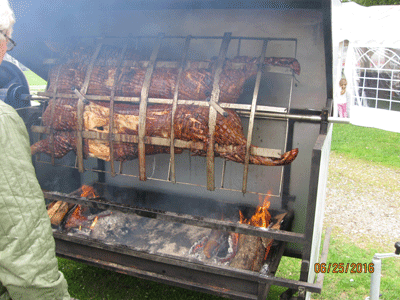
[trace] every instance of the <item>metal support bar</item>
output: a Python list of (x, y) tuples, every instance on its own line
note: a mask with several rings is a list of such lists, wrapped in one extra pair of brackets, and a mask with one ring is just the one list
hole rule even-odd
[(209, 98), (207, 100), (210, 106), (211, 106), (221, 115), (225, 117), (229, 116), (228, 115), (228, 113), (218, 104), (214, 101)]
[(258, 64), (258, 68), (254, 90), (253, 95), (252, 103), (250, 113), (248, 131), (247, 138), (246, 151), (244, 165), (242, 189), (243, 194), (246, 193), (247, 187), (248, 172), (250, 155), (250, 148), (251, 146), (255, 114), (256, 108), (262, 73), (263, 68), (262, 67), (268, 43), (268, 41), (264, 39), (261, 52), (259, 57)]
[(121, 70), (121, 68), (123, 61), (127, 48), (127, 44), (125, 44), (120, 54), (114, 76), (114, 80), (113, 85), (111, 92), (110, 99), (109, 122), (109, 138), (110, 158), (110, 162), (111, 174), (114, 178), (116, 174), (114, 164), (114, 132), (113, 134), (114, 128), (114, 101), (117, 82), (118, 76)]
[[(322, 119), (321, 115), (311, 115), (293, 114), (289, 114), (269, 112), (262, 112), (258, 111), (255, 113), (255, 117), (260, 118), (274, 119), (283, 120), (288, 120), (286, 119), (302, 122), (307, 122), (318, 123), (322, 121)], [(327, 116), (328, 123), (333, 123), (350, 124), (350, 119), (346, 118), (333, 117)], [(239, 115), (246, 116), (248, 117), (250, 115), (249, 111), (239, 110), (238, 111)]]
[(79, 204), (100, 209), (107, 209), (124, 212), (125, 213), (132, 213), (143, 217), (181, 223), (195, 226), (231, 232), (241, 233), (249, 235), (264, 237), (276, 240), (302, 244), (304, 243), (304, 235), (302, 234), (288, 231), (257, 227), (249, 225), (214, 219), (201, 217), (195, 217), (190, 215), (150, 209), (140, 208), (106, 201), (101, 199), (95, 200), (54, 192), (44, 192), (44, 198), (54, 201), (65, 201), (71, 203)]
[(54, 87), (53, 94), (52, 103), (53, 101), (51, 108), (51, 125), (50, 140), (51, 150), (52, 148), (51, 155), (51, 162), (54, 167), (55, 162), (54, 153), (55, 155), (54, 140), (54, 131), (52, 130), (54, 117), (54, 113), (57, 96), (57, 92), (59, 79), (61, 68), (61, 66), (59, 66), (56, 79), (56, 83)]
[[(210, 105), (208, 126), (209, 134), (209, 143), (207, 149), (207, 189), (211, 191), (215, 190), (215, 184), (214, 147), (214, 137), (217, 115), (216, 110)], [(219, 81), (228, 48), (231, 38), (231, 33), (225, 33), (222, 41), (220, 50), (215, 71), (214, 76), (213, 87), (211, 95), (211, 100), (218, 104), (220, 91), (219, 86)]]
[(156, 58), (157, 58), (159, 50), (161, 46), (162, 40), (164, 38), (164, 34), (159, 34), (154, 46), (145, 75), (143, 84), (141, 92), (139, 112), (138, 135), (138, 147), (139, 169), (139, 176), (140, 180), (145, 181), (146, 179), (145, 151), (145, 140), (146, 126), (147, 104), (148, 97), (151, 81), (152, 75), (154, 70)]
[(312, 249), (312, 241), (314, 233), (314, 228), (316, 216), (317, 198), (318, 192), (318, 188), (320, 177), (320, 170), (322, 155), (323, 148), (326, 139), (326, 135), (320, 134), (313, 148), (312, 155), (310, 175), (309, 184), (309, 192), (307, 204), (305, 227), (305, 238), (306, 242), (303, 248), (302, 253), (302, 260), (301, 269), (300, 280), (307, 281), (309, 272), (310, 265), (310, 261)]
[(171, 141), (170, 148), (170, 168), (169, 166), (170, 173), (168, 179), (175, 183), (176, 183), (175, 162), (175, 144), (174, 146), (175, 139), (174, 124), (175, 116), (178, 100), (180, 80), (182, 75), (183, 70), (185, 66), (191, 40), (191, 36), (187, 36), (184, 47), (182, 59), (179, 68), (175, 88), (172, 106), (171, 113), (171, 130), (170, 137)]
[[(84, 101), (82, 97), (77, 97), (79, 98), (77, 106), (77, 120), (78, 126), (76, 134), (77, 134), (77, 157), (78, 169), (80, 173), (84, 173), (83, 156), (83, 145), (82, 134), (84, 122), (83, 119)], [(94, 53), (91, 58), (89, 65), (86, 72), (85, 79), (80, 91), (81, 96), (82, 96), (86, 95), (91, 76), (95, 62), (101, 50), (102, 44), (98, 44)]]
[[(323, 247), (321, 254), (320, 264), (326, 264), (328, 255), (330, 239), (331, 235), (332, 228), (330, 227), (328, 227), (325, 233), (325, 237)], [(317, 283), (322, 288), (325, 272), (320, 272), (317, 276), (316, 284)]]
[(78, 169), (80, 173), (84, 173), (83, 158), (83, 141), (82, 137), (83, 123), (83, 118), (84, 104), (81, 98), (78, 100), (77, 109), (77, 133), (76, 131), (77, 137), (77, 141), (76, 145), (77, 149), (77, 159)]

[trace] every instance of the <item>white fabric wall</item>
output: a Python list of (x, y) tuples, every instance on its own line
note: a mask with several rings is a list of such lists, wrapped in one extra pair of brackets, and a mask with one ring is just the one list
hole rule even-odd
[[(382, 51), (383, 48), (391, 48), (400, 49), (400, 36), (397, 29), (400, 15), (400, 6), (380, 6), (364, 7), (352, 2), (345, 3), (341, 3), (337, 0), (333, 0), (333, 10), (332, 14), (334, 61), (333, 60), (334, 99), (335, 107), (334, 112), (336, 117), (338, 112), (337, 108), (339, 103), (344, 103), (345, 99), (350, 97), (348, 110), (350, 115), (350, 122), (355, 125), (373, 127), (396, 132), (400, 132), (400, 112), (354, 105), (356, 99), (357, 81), (355, 69), (357, 66), (357, 52), (362, 48), (376, 48)], [(349, 46), (345, 60), (344, 73), (348, 83), (346, 96), (340, 96), (340, 91), (339, 82), (341, 78), (342, 69), (343, 65), (342, 60), (342, 52), (339, 47), (339, 43), (345, 39), (349, 40)]]

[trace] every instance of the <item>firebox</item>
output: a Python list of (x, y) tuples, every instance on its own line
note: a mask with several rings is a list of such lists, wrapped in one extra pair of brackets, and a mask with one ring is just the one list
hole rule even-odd
[[(36, 96), (21, 97), (40, 104), (19, 109), (30, 131), (34, 165), (48, 205), (48, 212), (53, 224), (57, 255), (126, 274), (236, 299), (266, 299), (271, 285), (287, 286), (283, 299), (304, 299), (322, 289), (323, 273), (317, 280), (313, 265), (319, 261), (326, 180), (331, 137), (332, 61), (330, 1), (93, 1), (48, 3), (44, 1), (21, 2), (10, 1), (18, 19), (14, 32), (15, 40), (27, 45), (15, 48), (15, 58), (47, 80), (47, 89)], [(293, 280), (274, 276), (283, 255), (301, 258), (300, 278)], [(326, 261), (328, 238), (321, 259)]]

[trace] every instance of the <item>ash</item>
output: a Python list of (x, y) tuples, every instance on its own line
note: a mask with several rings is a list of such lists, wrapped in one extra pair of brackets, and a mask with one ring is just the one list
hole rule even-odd
[[(211, 230), (204, 228), (154, 219), (147, 218), (119, 212), (113, 212), (107, 216), (107, 212), (103, 212), (104, 217), (100, 217), (92, 230), (87, 226), (80, 229), (75, 228), (68, 233), (69, 235), (80, 236), (85, 236), (101, 242), (105, 244), (125, 246), (132, 249), (157, 254), (166, 254), (176, 256), (189, 256), (189, 251), (193, 244), (201, 238), (210, 234)], [(94, 220), (93, 215), (87, 219)]]

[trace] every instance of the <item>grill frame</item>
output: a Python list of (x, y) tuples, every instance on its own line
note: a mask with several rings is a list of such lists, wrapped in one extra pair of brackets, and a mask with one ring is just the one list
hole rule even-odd
[[(313, 292), (321, 292), (322, 284), (319, 276), (316, 284), (307, 283), (313, 281), (312, 265), (317, 259), (315, 249), (319, 248), (320, 228), (322, 222), (319, 215), (321, 211), (319, 197), (320, 190), (324, 186), (325, 166), (327, 162), (326, 153), (330, 143), (331, 125), (327, 120), (330, 115), (332, 93), (331, 54), (330, 1), (322, 1), (307, 2), (302, 1), (278, 1), (293, 8), (322, 10), (323, 16), (325, 54), (327, 98), (325, 109), (314, 111), (300, 111), (292, 109), (279, 114), (272, 112), (269, 118), (287, 119), (291, 116), (295, 116), (288, 121), (288, 136), (293, 137), (295, 129), (295, 124), (320, 122), (320, 132), (312, 148), (308, 199), (306, 203), (307, 211), (304, 234), (299, 234), (271, 232), (265, 235), (286, 242), (303, 244), (304, 248), (299, 251), (291, 249), (281, 251), (288, 255), (302, 258), (302, 263), (300, 280), (294, 281), (283, 278), (269, 277), (251, 272), (210, 268), (206, 267), (206, 271), (198, 275), (200, 281), (209, 274), (221, 273), (221, 280), (228, 280), (233, 277), (232, 286), (240, 279), (250, 282), (253, 286), (252, 292), (245, 295), (239, 293), (232, 287), (232, 291), (200, 287), (201, 283), (190, 283), (168, 278), (156, 271), (141, 270), (129, 266), (135, 263), (136, 258), (146, 259), (146, 263), (154, 265), (154, 269), (167, 269), (177, 263), (162, 256), (133, 252), (127, 253), (117, 247), (109, 247), (105, 245), (99, 245), (92, 241), (84, 241), (71, 238), (55, 233), (56, 245), (56, 250), (59, 256), (65, 257), (85, 262), (85, 263), (144, 278), (228, 297), (235, 299), (265, 299), (270, 285), (279, 285), (287, 287), (292, 292), (299, 291), (299, 299), (306, 297), (306, 291)], [(223, 230), (260, 234), (256, 230), (247, 230), (246, 225), (238, 225), (234, 227), (221, 221), (212, 221), (200, 225)], [(295, 197), (289, 194), (290, 186), (291, 166), (286, 166), (283, 172), (283, 208)], [(69, 197), (59, 196), (64, 199), (76, 203), (87, 203), (88, 200)], [(184, 271), (197, 269), (186, 263), (180, 266)], [(295, 141), (290, 137), (286, 142), (286, 148), (291, 149)], [(126, 262), (118, 265), (115, 261), (106, 260), (106, 256), (115, 257), (116, 261), (121, 260)], [(308, 114), (319, 117), (315, 119), (303, 117)], [(101, 172), (98, 174), (100, 182), (105, 174)], [(55, 199), (54, 195), (47, 193), (45, 197)], [(161, 267), (156, 265), (160, 259), (163, 260)], [(104, 169), (104, 165), (99, 161), (99, 169)], [(146, 210), (138, 210), (139, 213), (148, 214)], [(40, 64), (37, 69), (44, 69), (44, 65)], [(71, 188), (75, 190), (74, 183), (70, 183)], [(260, 112), (256, 110), (255, 115), (260, 115)], [(256, 5), (250, 0), (251, 4), (242, 5)], [(268, 7), (272, 2), (267, 1)], [(138, 6), (146, 4), (140, 2)], [(170, 1), (161, 1), (165, 4)], [(91, 256), (90, 253), (97, 253)]]

